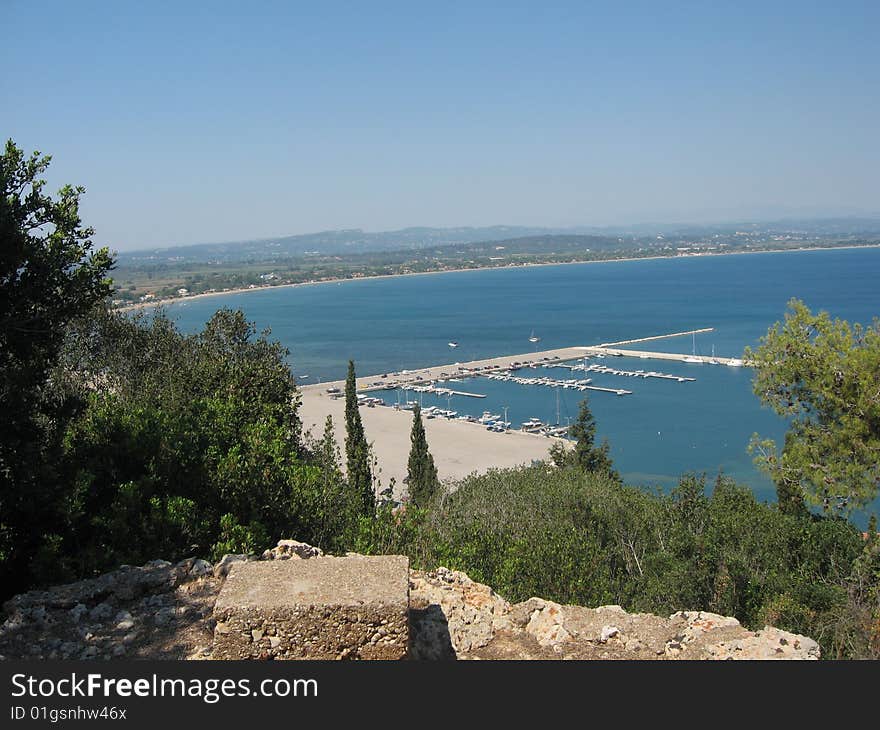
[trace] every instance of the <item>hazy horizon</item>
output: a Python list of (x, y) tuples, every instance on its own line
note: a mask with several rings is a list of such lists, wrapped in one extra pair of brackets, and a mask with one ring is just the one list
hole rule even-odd
[[(737, 219), (669, 220), (638, 221), (629, 223), (587, 224), (568, 226), (545, 226), (522, 224), (491, 223), (484, 225), (440, 225), (436, 226), (418, 225), (384, 229), (369, 229), (361, 227), (303, 231), (237, 239), (184, 241), (167, 244), (132, 247), (119, 250), (126, 253), (216, 245), (229, 245), (237, 243), (270, 241), (291, 238), (350, 232), (358, 232), (369, 235), (393, 234), (422, 229), (434, 231), (472, 229), (477, 230), (506, 228), (517, 229), (529, 228), (557, 232), (563, 235), (567, 233), (576, 234), (581, 230), (595, 231), (598, 236), (605, 229), (611, 234), (628, 228), (637, 229), (655, 226), (659, 228), (708, 228), (752, 224), (756, 225), (789, 222), (806, 224), (831, 220), (873, 220), (880, 226), (880, 213), (867, 211), (851, 213), (841, 212), (837, 214), (795, 215), (763, 216), (751, 218), (745, 217)], [(514, 230), (512, 237), (522, 236)], [(651, 235), (647, 230), (641, 235)]]
[(487, 3), (421, 8), (404, 3), (346, 4), (250, 3), (245, 10), (232, 3), (123, 5), (107, 2), (80, 4), (11, 0), (5, 8), (9, 31), (1, 52), (0, 90), (7, 100), (2, 133), (23, 148), (53, 155), (48, 185), (84, 184), (83, 219), (96, 229), (95, 243), (121, 251), (262, 239), (336, 230), (392, 231), (413, 227), (612, 227), (651, 223), (689, 225), (787, 218), (872, 217), (878, 214), (880, 149), (874, 129), (880, 106), (875, 42), (880, 6), (866, 1), (812, 6), (801, 2), (743, 3), (727, 8), (680, 3), (553, 3), (526, 7)]

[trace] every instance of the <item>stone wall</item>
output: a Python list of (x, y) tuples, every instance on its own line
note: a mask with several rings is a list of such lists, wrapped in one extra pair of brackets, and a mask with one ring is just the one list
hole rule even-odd
[(743, 628), (736, 619), (698, 611), (682, 611), (667, 617), (628, 613), (618, 606), (592, 608), (565, 606), (537, 598), (513, 605), (463, 573), (442, 568), (429, 572), (408, 571), (404, 556), (324, 558), (319, 549), (291, 540), (285, 540), (261, 555), (229, 555), (215, 565), (193, 558), (174, 564), (157, 559), (141, 567), (126, 566), (93, 579), (16, 596), (3, 604), (6, 617), (0, 628), (0, 656), (5, 658), (68, 659), (155, 658), (161, 659), (268, 658), (493, 659), (818, 659), (819, 647), (812, 639), (767, 627), (755, 632)]

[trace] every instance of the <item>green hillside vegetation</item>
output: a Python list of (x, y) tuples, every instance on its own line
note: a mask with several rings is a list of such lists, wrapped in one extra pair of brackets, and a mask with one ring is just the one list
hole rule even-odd
[[(77, 212), (81, 189), (64, 188), (54, 200), (43, 193), (39, 178), (49, 159), (25, 156), (10, 141), (0, 161), (0, 354), (4, 424), (0, 445), (0, 583), (4, 597), (31, 588), (91, 576), (123, 564), (260, 551), (289, 536), (332, 552), (406, 553), (417, 568), (459, 568), (515, 602), (533, 596), (586, 605), (617, 603), (628, 609), (659, 613), (698, 608), (735, 616), (748, 626), (774, 625), (816, 637), (826, 657), (880, 657), (880, 546), (873, 521), (866, 538), (845, 518), (850, 510), (876, 497), (878, 351), (876, 325), (846, 337), (846, 326), (793, 305), (792, 326), (773, 328), (756, 354), (758, 396), (798, 415), (778, 455), (771, 444), (761, 445), (781, 494), (779, 503), (760, 504), (748, 488), (719, 476), (708, 491), (704, 476), (685, 475), (672, 494), (653, 494), (621, 483), (604, 444), (595, 445), (595, 424), (585, 401), (573, 430), (578, 446), (571, 453), (554, 452), (543, 465), (476, 475), (457, 485), (436, 485), (424, 433), (414, 421), (412, 477), (419, 485), (419, 503), (399, 509), (370, 500), (379, 490), (356, 405), (347, 414), (346, 462), (352, 478), (344, 476), (330, 421), (318, 443), (304, 438), (298, 416), (298, 393), (281, 346), (235, 311), (219, 310), (200, 333), (184, 334), (161, 311), (129, 317), (109, 309), (111, 258), (106, 250), (95, 251)], [(826, 503), (816, 485), (816, 471), (836, 499)], [(830, 381), (818, 377), (817, 365), (834, 363)]]
[(139, 257), (129, 254), (123, 258), (114, 275), (114, 299), (120, 304), (134, 303), (147, 294), (160, 298), (178, 298), (179, 289), (184, 288), (188, 295), (253, 287), (264, 287), (353, 278), (542, 264), (588, 262), (620, 259), (786, 249), (806, 246), (823, 247), (877, 244), (877, 236), (798, 238), (783, 240), (770, 236), (742, 236), (730, 232), (708, 236), (672, 235), (660, 238), (655, 236), (537, 235), (508, 239), (367, 252), (350, 251), (291, 255), (256, 255), (244, 261), (221, 258), (206, 260), (179, 260), (173, 249), (162, 256)]

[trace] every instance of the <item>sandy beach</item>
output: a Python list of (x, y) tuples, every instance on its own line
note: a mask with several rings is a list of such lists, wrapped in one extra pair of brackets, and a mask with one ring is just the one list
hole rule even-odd
[(403, 277), (437, 275), (514, 268), (523, 268), (623, 262), (715, 256), (729, 256), (828, 250), (864, 248), (880, 248), (880, 244), (868, 244), (857, 246), (817, 246), (792, 249), (776, 249), (756, 251), (741, 251), (688, 254), (672, 256), (656, 256), (561, 262), (550, 262), (515, 264), (467, 268), (448, 269), (444, 270), (329, 279), (317, 281), (236, 288), (183, 296), (174, 296), (161, 299), (157, 301), (140, 302), (117, 307), (115, 311), (130, 311), (203, 298), (294, 287), (314, 286), (356, 281), (388, 279)]
[[(534, 460), (546, 459), (552, 443), (563, 440), (511, 430), (505, 433), (490, 432), (480, 424), (452, 421), (443, 418), (423, 419), (427, 440), (441, 480), (457, 480), (475, 472), (483, 472), (493, 467), (504, 468), (530, 463)], [(360, 411), (367, 439), (372, 445), (379, 468), (378, 476), (383, 488), (389, 485), (392, 477), (396, 484), (393, 495), (398, 498), (403, 495), (410, 446), (411, 412), (382, 406), (371, 407), (361, 406)], [(304, 426), (316, 439), (321, 437), (327, 415), (332, 415), (336, 438), (344, 459), (344, 413), (345, 405), (344, 398), (332, 399), (326, 393), (327, 384), (302, 388), (302, 404), (300, 413)]]

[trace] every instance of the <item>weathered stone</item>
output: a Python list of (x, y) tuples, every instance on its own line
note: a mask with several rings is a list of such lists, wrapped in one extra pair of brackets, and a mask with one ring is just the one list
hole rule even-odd
[[(213, 615), (216, 620), (213, 657), (217, 659), (321, 659), (344, 658), (373, 659), (402, 659), (407, 655), (408, 635), (408, 559), (404, 556), (350, 556), (343, 557), (318, 557), (308, 560), (241, 562), (233, 564), (215, 603)], [(380, 626), (387, 634), (377, 643), (369, 642)], [(264, 633), (269, 626), (275, 629), (273, 643)]]
[(542, 647), (556, 647), (571, 639), (571, 635), (564, 627), (565, 614), (561, 605), (550, 601), (544, 601), (542, 606), (535, 610), (525, 628), (526, 632), (534, 637)]
[(708, 645), (705, 650), (706, 658), (715, 659), (741, 659), (750, 660), (795, 659), (817, 660), (821, 657), (818, 644), (812, 639), (767, 626), (762, 630), (735, 640)]
[(276, 547), (263, 552), (262, 559), (265, 560), (309, 559), (322, 556), (323, 552), (321, 549), (299, 541), (288, 539), (283, 539), (278, 541)]
[(475, 582), (463, 573), (442, 568), (426, 573), (412, 571), (410, 582), (410, 616), (411, 626), (410, 657), (416, 659), (450, 659), (461, 653), (483, 646), (491, 640), (496, 631), (510, 627), (509, 604), (487, 586)]
[[(265, 658), (283, 657), (398, 658), (405, 652), (407, 631), (406, 562), (404, 558), (307, 558), (318, 555), (318, 550), (294, 541), (281, 541), (264, 564), (254, 555), (226, 556), (214, 567), (194, 557), (173, 564), (155, 560), (142, 567), (125, 566), (95, 578), (15, 596), (3, 605), (7, 618), (0, 626), (0, 653), (8, 658), (93, 659), (127, 656), (142, 658), (206, 659), (231, 654)], [(409, 657), (421, 659), (816, 659), (820, 649), (814, 640), (768, 627), (756, 632), (745, 629), (736, 619), (707, 612), (683, 611), (668, 617), (627, 612), (619, 606), (584, 607), (558, 604), (536, 598), (512, 606), (489, 587), (475, 582), (463, 573), (442, 568), (426, 573), (409, 573)], [(271, 574), (269, 592), (240, 593), (241, 613), (219, 621), (215, 603), (223, 582), (205, 571), (224, 576), (231, 566), (264, 566)], [(316, 573), (298, 576), (313, 582), (311, 588), (297, 593), (296, 582), (288, 580), (288, 571), (305, 571), (310, 564)], [(402, 567), (382, 574), (367, 562), (402, 559)], [(360, 561), (358, 569), (340, 574), (335, 561)], [(273, 605), (272, 590), (287, 599)], [(357, 594), (350, 600), (340, 600), (339, 594)], [(383, 604), (381, 596), (398, 597)]]
[(103, 622), (111, 618), (115, 613), (114, 608), (107, 603), (100, 603), (89, 611), (89, 617), (91, 621)]
[(239, 562), (243, 562), (257, 559), (256, 556), (245, 554), (225, 554), (218, 563), (213, 566), (213, 574), (215, 578), (225, 578), (227, 575), (232, 564)]
[(196, 559), (193, 563), (189, 570), (189, 576), (193, 578), (198, 578), (213, 574), (213, 566), (207, 561), (200, 559)]
[(159, 610), (154, 616), (153, 620), (157, 626), (163, 626), (169, 624), (176, 616), (176, 610), (172, 607), (166, 607)]

